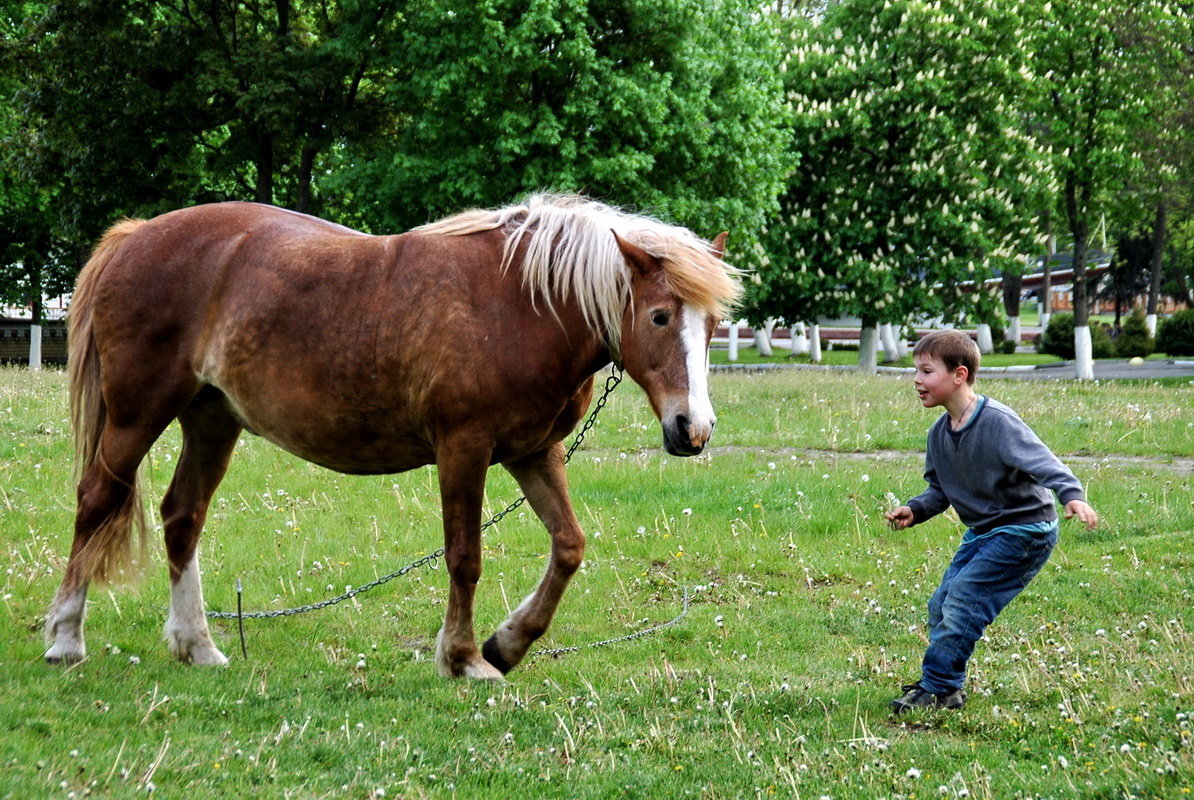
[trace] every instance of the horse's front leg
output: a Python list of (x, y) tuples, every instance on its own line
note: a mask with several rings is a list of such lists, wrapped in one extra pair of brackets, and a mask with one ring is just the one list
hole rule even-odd
[(481, 571), (480, 522), (485, 479), (490, 457), (489, 451), (479, 452), (475, 447), (465, 448), (442, 446), (437, 456), (437, 463), (442, 503), (445, 540), (445, 556), (450, 582), (447, 608), (443, 625), (437, 637), (436, 658), (440, 673), (446, 676), (501, 680), (502, 673), (485, 661), (477, 647), (473, 619), (475, 590)]
[(528, 501), (548, 530), (552, 540), (551, 555), (544, 575), (537, 589), (516, 608), (484, 645), (483, 653), (489, 663), (506, 673), (522, 660), (530, 647), (548, 628), (568, 583), (582, 561), (585, 543), (585, 536), (574, 513), (568, 493), (563, 444), (559, 444), (523, 461), (504, 465), (518, 481)]

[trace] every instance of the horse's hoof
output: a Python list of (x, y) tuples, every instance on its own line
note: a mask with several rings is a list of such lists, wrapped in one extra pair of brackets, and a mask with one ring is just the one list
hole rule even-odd
[(499, 682), (505, 682), (504, 674), (492, 665), (485, 661), (477, 663), (472, 663), (465, 665), (462, 676), (467, 678), (479, 680), (487, 680)]
[(227, 658), (222, 652), (214, 648), (203, 650), (192, 650), (188, 662), (194, 665), (203, 666), (226, 666), (229, 662)]
[(439, 671), (441, 676), (451, 678), (466, 678), (478, 680), (504, 681), (504, 674), (485, 660), (475, 662), (468, 662), (453, 664), (439, 663)]
[(86, 657), (85, 652), (58, 651), (52, 647), (44, 654), (44, 658), (47, 664), (54, 665), (67, 665), (77, 663), (83, 661)]
[(220, 650), (211, 643), (197, 642), (189, 644), (174, 638), (169, 638), (169, 651), (175, 658), (184, 663), (201, 666), (223, 666), (228, 664), (228, 660)]
[(510, 663), (500, 650), (497, 641), (497, 634), (495, 633), (482, 645), (482, 655), (485, 660), (499, 671), (503, 675), (508, 674), (518, 662)]

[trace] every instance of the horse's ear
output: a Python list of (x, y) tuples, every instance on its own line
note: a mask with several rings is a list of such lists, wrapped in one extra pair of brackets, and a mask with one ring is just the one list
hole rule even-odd
[(728, 231), (723, 231), (716, 236), (711, 243), (711, 250), (715, 253), (718, 258), (724, 258), (725, 246), (728, 236)]
[(623, 239), (615, 232), (611, 231), (620, 250), (634, 274), (643, 277), (650, 275), (658, 271), (660, 267), (658, 261), (645, 250)]

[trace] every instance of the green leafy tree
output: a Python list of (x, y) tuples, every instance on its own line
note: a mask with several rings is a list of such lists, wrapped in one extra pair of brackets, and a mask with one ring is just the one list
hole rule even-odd
[(19, 4), (24, 11), (4, 52), (9, 72), (23, 76), (13, 100), (21, 121), (18, 168), (33, 181), (62, 187), (55, 201), (60, 235), (75, 243), (89, 242), (119, 214), (146, 215), (201, 201), (240, 198), (317, 210), (316, 173), (336, 144), (352, 136), (364, 139), (381, 126), (380, 86), (390, 74), (375, 66), (400, 27), (392, 3), (241, 0), (235, 3), (213, 3), (196, 0), (82, 0), (58, 4)]
[(1147, 146), (1166, 138), (1160, 132), (1175, 97), (1165, 74), (1184, 65), (1189, 31), (1188, 11), (1165, 2), (1119, 2), (1106, 3), (1049, 2), (1038, 7), (1039, 17), (1032, 26), (1034, 59), (1042, 101), (1034, 129), (1047, 150), (1060, 186), (1060, 202), (1073, 246), (1073, 283), (1077, 369), (1078, 378), (1093, 378), (1088, 322), (1090, 293), (1085, 270), (1092, 235), (1113, 197), (1126, 203), (1125, 188), (1142, 183)]
[(1016, 3), (900, 0), (844, 0), (808, 22), (794, 25), (784, 69), (793, 122), (792, 149), (800, 156), (781, 201), (782, 209), (766, 237), (767, 262), (760, 270), (761, 285), (753, 294), (755, 316), (777, 316), (793, 321), (845, 314), (861, 317), (865, 325), (903, 321), (912, 314), (958, 318), (977, 309), (987, 317), (995, 306), (980, 287), (996, 265), (1008, 262), (1030, 235), (1035, 196), (1049, 181), (1021, 124), (1019, 105), (1031, 76), (1023, 62), (1023, 34)]
[(39, 4), (11, 3), (0, 7), (0, 153), (0, 259), (0, 303), (31, 307), (33, 324), (40, 324), (43, 316), (42, 296), (55, 296), (67, 290), (73, 280), (74, 259), (56, 235), (55, 203), (62, 187), (61, 181), (50, 180), (39, 182), (30, 179), (20, 168), (24, 142), (20, 136), (21, 116), (14, 100), (20, 83), (20, 76), (9, 56), (16, 31), (29, 15), (40, 10)]
[(371, 153), (349, 147), (336, 186), (356, 199), (368, 228), (399, 230), (465, 207), (496, 205), (533, 190), (579, 191), (670, 218), (708, 236), (729, 229), (734, 260), (750, 263), (756, 234), (773, 209), (783, 171), (777, 46), (769, 20), (744, 0), (480, 0), (464, 13), (456, 0), (430, 0), (408, 8), (394, 72), (405, 76), (388, 87), (388, 101), (398, 112), (390, 144)]

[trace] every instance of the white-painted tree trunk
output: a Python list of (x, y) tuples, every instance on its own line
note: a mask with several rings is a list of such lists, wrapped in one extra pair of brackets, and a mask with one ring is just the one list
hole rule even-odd
[(809, 353), (812, 363), (819, 364), (822, 360), (821, 338), (820, 336), (819, 325), (814, 323), (809, 326)]
[(36, 371), (42, 369), (42, 329), (40, 325), (30, 325), (29, 369)]
[(1076, 326), (1074, 330), (1076, 378), (1080, 380), (1094, 380), (1092, 339), (1089, 326)]
[(760, 356), (769, 357), (773, 355), (771, 344), (771, 332), (775, 324), (775, 320), (769, 320), (760, 328), (756, 328), (754, 332), (754, 342)]
[(1007, 340), (1019, 345), (1022, 337), (1020, 316), (1009, 317), (1009, 324), (1005, 335)]
[(988, 354), (993, 353), (994, 349), (993, 337), (989, 323), (979, 323), (976, 327), (976, 336), (979, 349), (981, 354)]
[(1051, 316), (1050, 312), (1042, 311), (1039, 315), (1039, 325), (1042, 335), (1047, 330)]
[(883, 323), (879, 329), (879, 334), (885, 353), (885, 362), (892, 362), (896, 361), (901, 357), (894, 330), (894, 326), (890, 323)]
[(739, 356), (739, 337), (741, 321), (731, 321), (728, 326), (728, 359), (731, 363), (737, 361)]
[(859, 371), (868, 374), (874, 374), (877, 369), (878, 329), (873, 326), (861, 328), (860, 333), (859, 356)]
[(805, 355), (809, 353), (809, 343), (806, 331), (806, 327), (804, 323), (797, 323), (791, 326), (791, 353), (793, 356), (800, 355)]
[(1146, 326), (1149, 332), (1149, 335), (1155, 337), (1156, 335), (1157, 323), (1158, 319), (1157, 314), (1153, 313), (1154, 314), (1147, 314), (1145, 318)]

